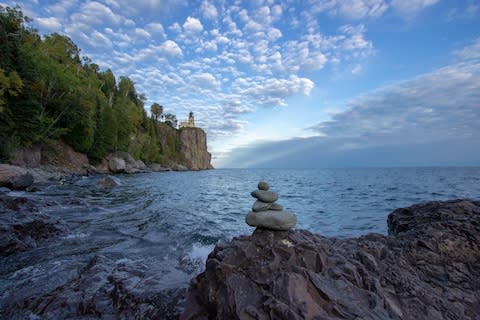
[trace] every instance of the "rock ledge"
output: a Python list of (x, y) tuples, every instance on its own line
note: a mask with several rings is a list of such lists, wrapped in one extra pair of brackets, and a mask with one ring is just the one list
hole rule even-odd
[(480, 201), (454, 200), (442, 202), (431, 202), (396, 210), (388, 216), (389, 235), (371, 234), (357, 238), (345, 239), (326, 238), (303, 230), (277, 231), (258, 229), (250, 236), (242, 236), (222, 245), (217, 245), (208, 258), (205, 271), (192, 281), (187, 297), (186, 308), (180, 319), (480, 319)]

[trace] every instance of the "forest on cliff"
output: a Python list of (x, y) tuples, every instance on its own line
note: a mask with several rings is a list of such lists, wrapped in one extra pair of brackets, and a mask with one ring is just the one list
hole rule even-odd
[(0, 6), (0, 162), (9, 161), (13, 151), (20, 147), (27, 147), (38, 144), (45, 146), (60, 139), (78, 151), (87, 154), (91, 160), (98, 161), (111, 152), (125, 151), (147, 163), (156, 162), (162, 164), (181, 161), (181, 157), (179, 136), (172, 122), (158, 122), (158, 104), (154, 104), (155, 113), (150, 118), (144, 109), (145, 95), (137, 93), (133, 81), (123, 75), (117, 79), (111, 70), (101, 71), (98, 65), (86, 57), (81, 57), (79, 48), (68, 37), (56, 33), (41, 36), (36, 29), (28, 27), (29, 20), (19, 8), (4, 7)]

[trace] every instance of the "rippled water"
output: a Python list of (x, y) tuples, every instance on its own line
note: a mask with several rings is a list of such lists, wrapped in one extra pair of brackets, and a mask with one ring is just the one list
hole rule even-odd
[(100, 254), (116, 261), (146, 267), (168, 288), (187, 286), (190, 278), (202, 269), (206, 256), (217, 242), (228, 240), (238, 235), (251, 233), (253, 229), (244, 224), (244, 218), (255, 200), (250, 195), (260, 180), (269, 181), (271, 189), (280, 193), (278, 202), (298, 215), (298, 227), (328, 236), (343, 237), (356, 236), (372, 232), (387, 233), (386, 218), (393, 209), (424, 201), (463, 198), (480, 199), (480, 168), (386, 168), (379, 169), (280, 170), (248, 169), (156, 173), (118, 176), (123, 185), (112, 189), (96, 187), (96, 181), (101, 177), (85, 177), (70, 185), (56, 186), (31, 194), (13, 193), (60, 202), (65, 199), (73, 199), (70, 205), (46, 207), (43, 212), (63, 219), (70, 226), (70, 232), (61, 238), (45, 242), (39, 248), (1, 258), (0, 271), (0, 303), (15, 296), (49, 292), (75, 275), (93, 256)]

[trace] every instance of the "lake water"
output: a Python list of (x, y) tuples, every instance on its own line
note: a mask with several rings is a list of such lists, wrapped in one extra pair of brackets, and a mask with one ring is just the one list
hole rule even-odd
[(61, 186), (52, 186), (40, 192), (13, 194), (52, 200), (61, 203), (63, 199), (80, 199), (71, 205), (46, 207), (43, 212), (63, 219), (69, 226), (70, 232), (59, 239), (44, 242), (40, 247), (0, 259), (0, 305), (14, 296), (27, 296), (34, 287), (37, 295), (48, 292), (72, 277), (96, 255), (102, 255), (119, 262), (146, 268), (162, 281), (165, 288), (186, 287), (193, 276), (202, 270), (206, 256), (218, 241), (227, 241), (235, 236), (252, 233), (253, 229), (245, 224), (244, 219), (255, 199), (249, 195), (261, 180), (267, 181), (280, 196), (277, 202), (298, 215), (297, 227), (332, 237), (351, 237), (373, 232), (387, 234), (386, 216), (394, 209), (425, 201), (463, 198), (480, 199), (480, 168), (383, 168), (379, 169), (326, 169), (320, 170), (240, 169), (224, 169), (196, 172), (168, 172), (118, 176), (122, 185), (111, 189), (97, 187), (96, 182), (100, 177), (79, 178), (75, 183)]

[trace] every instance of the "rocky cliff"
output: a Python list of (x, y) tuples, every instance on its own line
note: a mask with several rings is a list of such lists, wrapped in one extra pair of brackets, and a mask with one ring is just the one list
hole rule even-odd
[(193, 280), (187, 296), (186, 309), (180, 319), (480, 319), (480, 201), (457, 200), (444, 202), (432, 202), (396, 210), (388, 216), (389, 235), (371, 234), (357, 238), (345, 239), (326, 238), (303, 230), (289, 231), (273, 231), (258, 229), (252, 235), (235, 238), (230, 242), (216, 247), (206, 261), (206, 271)]
[(211, 164), (211, 154), (207, 150), (206, 133), (200, 128), (190, 128), (189, 127), (180, 129), (181, 152), (184, 157), (184, 163), (188, 169), (192, 170), (213, 169), (213, 167)]

